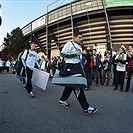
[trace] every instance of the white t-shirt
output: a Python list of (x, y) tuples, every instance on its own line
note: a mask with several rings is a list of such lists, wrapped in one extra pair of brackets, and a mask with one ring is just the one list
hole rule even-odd
[(3, 67), (3, 62), (4, 61), (0, 60), (0, 67)]
[(11, 65), (10, 61), (7, 61), (6, 63), (6, 67), (10, 67), (10, 63)]
[[(126, 64), (120, 65), (122, 66), (118, 65), (118, 64), (117, 62), (116, 70), (118, 71), (122, 71), (122, 72), (126, 71)], [(125, 53), (124, 55), (124, 60), (128, 59), (127, 58), (127, 55)], [(115, 59), (117, 59), (119, 55), (120, 54), (118, 54)]]
[[(76, 50), (75, 47), (77, 48), (77, 50), (80, 50), (81, 52), (82, 53), (82, 50), (78, 44), (74, 42), (73, 43), (72, 45), (72, 43), (72, 42), (67, 42), (64, 46), (61, 52), (62, 53), (67, 54), (71, 54), (75, 53), (76, 55)], [(65, 62), (68, 63), (79, 63), (80, 61), (78, 55), (77, 57), (71, 58), (65, 58)], [(81, 53), (80, 58), (81, 60), (82, 56), (82, 55)], [(73, 44), (75, 45), (76, 46), (74, 47)]]
[(45, 67), (46, 62), (44, 61), (43, 60), (41, 67), (42, 71), (43, 70), (47, 69)]
[[(36, 64), (39, 59), (38, 55), (35, 51), (31, 50), (29, 50), (29, 54), (28, 54), (26, 62), (26, 66), (33, 70), (33, 69), (35, 65), (35, 62)], [(21, 58), (25, 60), (26, 59), (27, 51), (26, 49)]]

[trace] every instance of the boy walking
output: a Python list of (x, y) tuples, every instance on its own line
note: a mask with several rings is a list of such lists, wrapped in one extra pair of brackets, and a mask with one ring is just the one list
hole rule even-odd
[[(25, 51), (21, 58), (22, 60), (22, 62), (26, 70), (27, 75), (27, 79), (26, 88), (27, 92), (29, 93), (31, 97), (34, 97), (34, 93), (32, 91), (33, 89), (31, 80), (32, 78), (33, 70), (35, 66), (35, 62), (40, 69), (39, 59), (38, 55), (35, 51), (36, 43), (32, 42), (30, 44), (30, 49)], [(28, 50), (29, 51), (28, 56), (27, 54)], [(26, 55), (27, 56), (27, 60), (26, 57)]]
[[(80, 33), (76, 33), (74, 36), (74, 41), (72, 42), (67, 42), (63, 48), (61, 52), (61, 56), (65, 58), (65, 62), (68, 63), (75, 64), (80, 62), (79, 55), (81, 59), (82, 58), (81, 55), (82, 57), (82, 52), (80, 46), (78, 45), (81, 45), (82, 41), (82, 34)], [(94, 113), (97, 112), (98, 108), (96, 108), (90, 107), (86, 99), (84, 92), (82, 88), (79, 88), (79, 95), (76, 94), (76, 89), (72, 87), (65, 87), (64, 91), (63, 92), (62, 97), (60, 99), (59, 104), (66, 107), (69, 107), (69, 105), (66, 101), (69, 97), (72, 91), (74, 91), (75, 95), (81, 106), (86, 114), (90, 113)]]

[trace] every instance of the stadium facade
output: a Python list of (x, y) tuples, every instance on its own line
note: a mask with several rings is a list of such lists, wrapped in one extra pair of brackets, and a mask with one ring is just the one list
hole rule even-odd
[(26, 38), (27, 43), (32, 40), (35, 40), (38, 44), (36, 48), (40, 52), (42, 52), (49, 57), (60, 54), (60, 51), (66, 42), (71, 41), (73, 36), (74, 32), (81, 32), (83, 35), (83, 46), (89, 49), (91, 49), (95, 47), (97, 47), (98, 51), (102, 53), (106, 50), (110, 50), (110, 51), (114, 50), (118, 48), (123, 44), (123, 45), (128, 46), (128, 44), (133, 44), (133, 1), (131, 0), (77, 0), (75, 1), (59, 7), (55, 7), (55, 9), (51, 11), (50, 11), (34, 20), (22, 28), (23, 33)]

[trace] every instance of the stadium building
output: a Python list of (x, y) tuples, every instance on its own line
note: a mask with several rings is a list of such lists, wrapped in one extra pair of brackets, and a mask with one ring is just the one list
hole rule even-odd
[[(23, 33), (26, 38), (26, 42), (29, 43), (29, 41), (34, 40), (37, 42), (36, 48), (38, 52), (42, 52), (49, 57), (55, 56), (60, 54), (60, 51), (66, 42), (71, 41), (74, 33), (80, 31), (83, 35), (83, 46), (89, 49), (96, 48), (103, 54), (107, 50), (112, 51), (119, 48), (122, 44), (127, 47), (129, 44), (133, 44), (133, 0), (77, 0), (64, 5), (56, 7), (56, 5), (54, 10), (48, 11), (49, 6), (47, 6), (47, 13), (39, 17), (28, 24), (22, 28)], [(51, 3), (51, 5), (53, 4), (55, 3)]]

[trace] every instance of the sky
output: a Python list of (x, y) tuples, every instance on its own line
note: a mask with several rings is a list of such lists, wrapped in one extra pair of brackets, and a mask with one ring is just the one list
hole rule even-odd
[[(48, 11), (54, 9), (60, 5), (62, 5), (68, 3), (73, 0), (39, 0), (0, 0), (0, 3), (2, 6), (0, 10), (0, 15), (2, 18), (2, 25), (0, 27), (0, 45), (1, 47), (4, 37), (6, 37), (7, 33), (9, 33), (14, 29), (18, 27), (22, 28), (23, 27), (35, 19), (46, 13), (47, 13), (47, 5), (48, 7)], [(52, 3), (56, 1), (59, 1), (54, 4), (50, 6), (51, 2)]]

